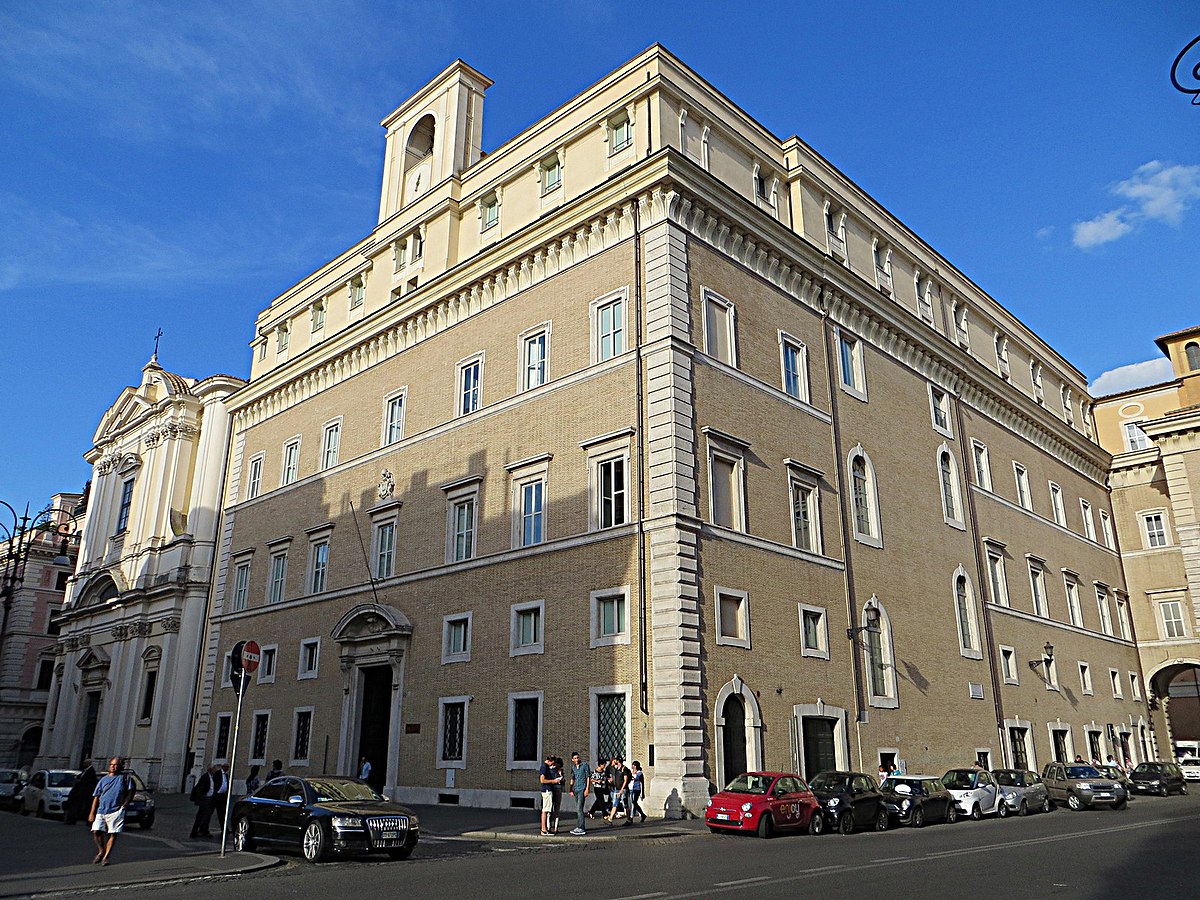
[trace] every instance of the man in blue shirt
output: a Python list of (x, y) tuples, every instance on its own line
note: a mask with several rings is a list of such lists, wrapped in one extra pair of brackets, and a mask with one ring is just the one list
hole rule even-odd
[(590, 791), (592, 772), (588, 763), (582, 759), (580, 754), (577, 750), (571, 756), (572, 772), (570, 786), (576, 805), (577, 817), (577, 826), (570, 834), (581, 836), (586, 834), (585, 824), (585, 813), (586, 799)]
[(133, 796), (132, 784), (129, 776), (122, 773), (123, 761), (120, 757), (114, 757), (109, 760), (108, 774), (100, 779), (95, 789), (89, 819), (97, 849), (97, 854), (93, 861), (94, 864), (107, 865), (116, 837), (123, 829), (125, 807)]

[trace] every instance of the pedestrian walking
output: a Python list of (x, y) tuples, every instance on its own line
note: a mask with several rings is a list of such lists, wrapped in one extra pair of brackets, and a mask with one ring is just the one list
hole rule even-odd
[(75, 783), (72, 787), (64, 804), (64, 812), (63, 823), (67, 825), (75, 824), (78, 820), (86, 817), (88, 812), (95, 789), (98, 782), (98, 777), (92, 760), (86, 758), (83, 762), (83, 768)]
[(213, 800), (213, 807), (223, 831), (224, 830), (226, 809), (228, 802), (228, 795), (230, 787), (229, 770), (228, 763), (217, 767), (218, 777), (216, 783), (216, 790)]
[(252, 794), (261, 786), (262, 781), (259, 775), (260, 769), (260, 765), (254, 765), (250, 768), (246, 783), (246, 791), (247, 795)]
[(359, 776), (358, 774), (359, 780), (368, 781), (372, 770), (372, 766), (369, 760), (364, 756), (360, 757)]
[(591, 788), (592, 778), (593, 773), (588, 763), (582, 759), (579, 751), (571, 753), (571, 761), (572, 767), (569, 787), (575, 801), (577, 818), (577, 827), (571, 831), (572, 835), (581, 836), (586, 834), (585, 824), (586, 806), (586, 800)]
[(647, 818), (640, 806), (640, 799), (644, 791), (644, 775), (640, 763), (635, 760), (632, 764), (628, 791), (627, 818), (625, 826), (631, 825), (635, 814), (640, 816), (640, 820), (643, 824)]
[(123, 758), (114, 757), (109, 760), (108, 774), (98, 780), (94, 793), (88, 818), (97, 850), (93, 863), (107, 867), (116, 837), (123, 830), (125, 807), (134, 794), (129, 776), (123, 773)]
[(606, 773), (603, 763), (596, 768), (592, 772), (592, 791), (595, 798), (589, 815), (594, 818), (604, 818), (608, 812), (608, 802), (609, 794)]
[(275, 759), (272, 764), (272, 768), (269, 772), (266, 780), (269, 781), (275, 778), (280, 777), (283, 773), (283, 765), (281, 760)]
[(624, 811), (627, 816), (629, 815), (628, 799), (628, 790), (632, 775), (631, 771), (624, 765), (622, 756), (617, 755), (612, 758), (610, 769), (610, 787), (612, 794), (612, 809), (607, 819), (611, 826), (620, 812)]
[(552, 800), (553, 806), (551, 822), (551, 834), (557, 834), (559, 822), (561, 804), (565, 779), (565, 770), (563, 758), (554, 757), (554, 765), (557, 781), (552, 786)]
[(212, 836), (209, 830), (212, 815), (217, 801), (217, 791), (221, 783), (222, 775), (219, 765), (213, 763), (197, 781), (192, 790), (190, 796), (191, 801), (198, 807), (189, 838), (195, 839)]
[(553, 787), (556, 783), (561, 784), (561, 775), (556, 772), (554, 764), (555, 758), (553, 754), (547, 754), (539, 770), (539, 782), (541, 794), (541, 835), (547, 836), (552, 833), (550, 829), (551, 821), (554, 811), (554, 800)]

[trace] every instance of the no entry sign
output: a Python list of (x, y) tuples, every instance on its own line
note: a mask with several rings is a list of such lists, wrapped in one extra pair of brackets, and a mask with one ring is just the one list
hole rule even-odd
[(249, 674), (255, 672), (259, 666), (261, 653), (260, 646), (253, 639), (236, 643), (232, 652), (232, 667), (234, 671), (241, 670)]

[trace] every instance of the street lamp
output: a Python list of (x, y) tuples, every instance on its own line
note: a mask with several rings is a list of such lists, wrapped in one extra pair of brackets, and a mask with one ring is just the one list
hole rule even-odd
[(867, 713), (864, 698), (861, 668), (861, 654), (862, 646), (857, 637), (862, 633), (876, 635), (881, 633), (881, 616), (878, 607), (874, 605), (868, 605), (864, 611), (863, 618), (864, 625), (846, 628), (847, 638), (852, 642), (854, 665), (854, 676), (857, 708), (856, 719), (859, 723), (867, 722)]
[(1035, 660), (1031, 660), (1027, 663), (1031, 669), (1036, 671), (1045, 663), (1052, 663), (1054, 659), (1054, 645), (1048, 641), (1043, 647), (1043, 654), (1041, 658)]
[(28, 503), (22, 516), (7, 502), (0, 500), (0, 504), (12, 518), (12, 527), (0, 519), (0, 539), (7, 548), (0, 574), (0, 659), (2, 659), (10, 612), (17, 592), (22, 586), (30, 553), (35, 545), (44, 545), (46, 536), (53, 535), (52, 541), (61, 540), (53, 564), (63, 566), (71, 564), (67, 554), (71, 540), (77, 533), (77, 518), (64, 510), (49, 506), (30, 517)]

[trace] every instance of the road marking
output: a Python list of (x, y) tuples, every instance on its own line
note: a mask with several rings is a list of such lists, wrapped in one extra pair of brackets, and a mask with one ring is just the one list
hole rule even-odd
[(649, 893), (620, 898), (615, 898), (615, 900), (651, 900), (651, 898), (666, 897), (666, 892), (655, 892), (653, 893)]
[(730, 881), (715, 883), (715, 886), (720, 887), (727, 887), (747, 884), (770, 880), (770, 876), (760, 876), (754, 877)]
[(907, 856), (896, 856), (898, 857), (882, 858), (876, 859), (871, 862), (876, 863), (885, 863), (890, 862), (903, 861), (911, 858)]

